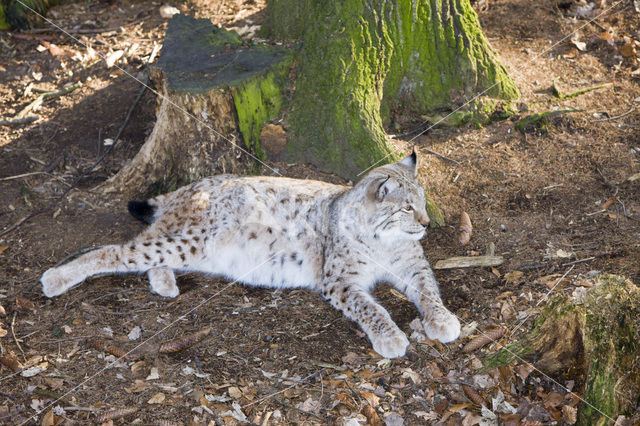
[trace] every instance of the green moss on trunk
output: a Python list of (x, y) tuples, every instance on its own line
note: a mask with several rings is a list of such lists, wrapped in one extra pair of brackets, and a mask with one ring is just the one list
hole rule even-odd
[(300, 39), (302, 47), (298, 55), (297, 80), (288, 121), (291, 128), (287, 150), (288, 157), (293, 160), (302, 159), (349, 178), (354, 178), (363, 170), (379, 160), (394, 161), (397, 157), (387, 139), (384, 128), (397, 114), (428, 112), (462, 102), (483, 91), (494, 97), (510, 99), (517, 97), (518, 92), (481, 32), (477, 16), (467, 0), (342, 0), (331, 2), (315, 2), (311, 0), (270, 0), (268, 4), (263, 35), (281, 39)]
[(504, 349), (485, 358), (484, 369), (499, 367), (520, 358), (535, 362), (535, 366), (549, 375), (567, 371), (578, 376), (580, 382), (585, 383), (583, 398), (586, 402), (580, 408), (577, 425), (588, 425), (605, 424), (623, 414), (630, 414), (640, 399), (640, 290), (628, 280), (614, 275), (601, 275), (593, 288), (589, 289), (584, 297), (577, 299), (561, 296), (555, 297), (541, 313), (531, 331), (519, 341), (510, 344)]
[(49, 7), (59, 2), (52, 0), (21, 0), (21, 2), (14, 0), (0, 0), (0, 30), (6, 30), (8, 29), (19, 30), (31, 28), (42, 24), (42, 20), (39, 16), (45, 16)]
[(282, 89), (285, 83), (285, 78), (291, 66), (292, 58), (290, 57), (277, 63), (267, 75), (259, 75), (243, 81), (240, 85), (234, 88), (233, 93), (234, 103), (236, 108), (239, 129), (248, 148), (262, 161), (266, 158), (265, 152), (259, 141), (261, 127), (268, 121), (279, 115), (283, 102)]

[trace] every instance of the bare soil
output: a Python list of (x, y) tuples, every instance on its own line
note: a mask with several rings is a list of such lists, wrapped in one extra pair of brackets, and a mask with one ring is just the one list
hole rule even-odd
[[(25, 368), (40, 366), (47, 369), (30, 377), (1, 365), (0, 423), (95, 423), (99, 415), (116, 408), (136, 407), (138, 411), (115, 424), (235, 424), (244, 414), (249, 422), (260, 424), (374, 422), (376, 416), (389, 424), (404, 418), (405, 424), (476, 424), (488, 420), (463, 392), (460, 383), (471, 383), (505, 424), (570, 424), (584, 386), (569, 376), (549, 378), (521, 363), (480, 376), (476, 370), (483, 355), (512, 340), (529, 327), (551, 293), (569, 292), (590, 283), (595, 271), (620, 274), (640, 283), (640, 180), (627, 180), (640, 171), (640, 75), (637, 55), (624, 47), (640, 40), (640, 13), (626, 0), (593, 22), (569, 17), (571, 2), (511, 0), (476, 1), (485, 33), (522, 92), (518, 117), (481, 128), (433, 129), (416, 139), (419, 148), (428, 148), (455, 162), (422, 152), (420, 179), (444, 211), (448, 226), (431, 230), (422, 243), (431, 262), (453, 256), (484, 254), (491, 242), (506, 261), (501, 267), (436, 271), (445, 301), (465, 324), (478, 323), (472, 336), (502, 324), (513, 330), (526, 317), (522, 330), (471, 354), (460, 351), (467, 338), (445, 345), (414, 337), (410, 356), (389, 362), (376, 355), (359, 328), (308, 290), (284, 292), (252, 288), (190, 273), (177, 278), (182, 295), (170, 301), (149, 293), (146, 276), (99, 276), (53, 301), (42, 296), (37, 281), (44, 271), (78, 249), (130, 239), (144, 227), (126, 213), (126, 200), (101, 194), (96, 187), (134, 156), (154, 125), (155, 95), (145, 92), (115, 149), (59, 203), (0, 237), (0, 304), (6, 312), (0, 318), (0, 355), (14, 354)], [(0, 234), (27, 216), (50, 206), (107, 148), (141, 87), (132, 77), (145, 81), (145, 65), (155, 46), (161, 44), (168, 20), (160, 16), (158, 1), (118, 1), (69, 3), (50, 10), (48, 17), (77, 40), (47, 25), (45, 32), (0, 33), (0, 116), (11, 118), (39, 95), (33, 88), (59, 90), (69, 83), (83, 83), (79, 90), (48, 100), (31, 113), (40, 116), (34, 123), (0, 127)], [(206, 18), (249, 37), (263, 18), (264, 0), (191, 0), (176, 5), (183, 12)], [(376, 292), (401, 328), (411, 335), (410, 322), (418, 315), (414, 307), (383, 285)], [(161, 343), (211, 326), (211, 335), (201, 343), (171, 355), (157, 352)], [(553, 117), (545, 129), (515, 130), (516, 121), (529, 113), (571, 108), (582, 111)], [(340, 181), (306, 165), (269, 164), (285, 175)], [(475, 228), (470, 245), (458, 246), (457, 221), (461, 212), (468, 212)], [(610, 82), (606, 87), (563, 101), (552, 95), (553, 81), (566, 93)], [(112, 354), (96, 348), (95, 342), (106, 342), (128, 352), (127, 359), (116, 362)], [(102, 55), (128, 49), (115, 67), (109, 68), (86, 45)], [(500, 390), (517, 412), (508, 414), (490, 404)], [(389, 133), (402, 133), (422, 124), (419, 118)], [(584, 46), (563, 39), (575, 30)], [(551, 274), (566, 277), (550, 292)], [(138, 326), (141, 335), (132, 341), (128, 336)], [(68, 50), (62, 55), (45, 42)], [(626, 420), (639, 422), (638, 411)]]

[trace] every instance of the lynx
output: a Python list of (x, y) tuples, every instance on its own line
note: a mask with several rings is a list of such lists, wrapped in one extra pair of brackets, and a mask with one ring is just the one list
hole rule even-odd
[(147, 272), (151, 291), (165, 297), (176, 297), (179, 293), (174, 271), (195, 271), (222, 276), (251, 285), (272, 288), (307, 288), (319, 291), (330, 304), (359, 325), (369, 338), (375, 351), (385, 358), (403, 357), (409, 342), (405, 334), (394, 322), (389, 314), (369, 293), (377, 282), (390, 282), (414, 303), (422, 315), (424, 329), (428, 337), (446, 343), (456, 339), (460, 332), (460, 322), (443, 304), (436, 281), (419, 241), (424, 236), (429, 219), (425, 209), (425, 195), (417, 180), (417, 158), (415, 152), (398, 162), (373, 169), (352, 187), (337, 185), (311, 180), (301, 180), (279, 177), (246, 177), (220, 175), (204, 179), (169, 193), (141, 202), (132, 200), (128, 207), (134, 217), (151, 225), (128, 243), (105, 246), (85, 254), (66, 264), (46, 270), (40, 281), (46, 297), (58, 296), (92, 275), (106, 273)]

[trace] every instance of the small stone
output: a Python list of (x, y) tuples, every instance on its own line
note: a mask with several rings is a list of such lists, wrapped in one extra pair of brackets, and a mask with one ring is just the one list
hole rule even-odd
[(399, 414), (392, 412), (384, 417), (384, 422), (386, 426), (403, 426), (404, 424), (404, 420)]

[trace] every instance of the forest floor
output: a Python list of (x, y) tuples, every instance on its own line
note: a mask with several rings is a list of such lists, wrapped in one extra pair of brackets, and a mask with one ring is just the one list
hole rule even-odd
[[(453, 256), (484, 254), (491, 242), (505, 261), (500, 267), (436, 270), (445, 303), (461, 320), (468, 336), (445, 346), (413, 334), (411, 356), (389, 361), (379, 357), (358, 327), (312, 292), (256, 289), (193, 273), (178, 277), (181, 296), (171, 301), (149, 293), (146, 275), (98, 277), (51, 301), (43, 296), (37, 280), (45, 270), (81, 248), (128, 240), (144, 227), (126, 213), (126, 199), (102, 195), (95, 188), (135, 155), (154, 125), (156, 98), (149, 90), (143, 95), (115, 149), (60, 202), (56, 199), (106, 150), (142, 87), (131, 76), (144, 80), (146, 64), (161, 45), (168, 20), (161, 16), (159, 1), (107, 2), (77, 2), (52, 8), (47, 16), (77, 40), (45, 24), (45, 32), (0, 33), (0, 116), (11, 119), (46, 90), (56, 91), (80, 82), (78, 89), (45, 100), (30, 112), (40, 117), (35, 122), (0, 127), (0, 356), (0, 424), (58, 424), (62, 422), (99, 423), (99, 416), (120, 408), (138, 411), (103, 422), (122, 424), (233, 424), (243, 419), (256, 424), (359, 424), (381, 420), (387, 424), (494, 424), (493, 415), (505, 424), (572, 424), (585, 385), (570, 376), (547, 377), (523, 361), (481, 375), (477, 371), (483, 356), (512, 341), (528, 329), (550, 295), (589, 286), (596, 271), (620, 274), (640, 283), (640, 180), (628, 180), (640, 171), (640, 13), (632, 1), (623, 1), (590, 24), (601, 2), (589, 13), (568, 1), (493, 0), (476, 2), (484, 31), (522, 93), (519, 117), (535, 112), (574, 108), (582, 111), (553, 117), (545, 128), (519, 132), (512, 119), (483, 127), (435, 128), (415, 140), (422, 153), (420, 179), (443, 210), (448, 225), (429, 231), (422, 244), (431, 263)], [(251, 37), (263, 19), (264, 0), (192, 0), (176, 4), (180, 10)], [(411, 323), (418, 314), (411, 304), (383, 285), (375, 293), (403, 330), (412, 335)], [(158, 353), (162, 343), (209, 327), (212, 333), (205, 340), (175, 354)], [(461, 349), (474, 336), (500, 326), (511, 330), (491, 344), (468, 354)], [(475, 230), (469, 246), (458, 246), (457, 221), (463, 210), (469, 214)], [(305, 165), (272, 164), (284, 175), (325, 179), (324, 175)], [(606, 83), (606, 87), (569, 99), (558, 99), (550, 90), (554, 83), (566, 93)], [(468, 383), (487, 403), (484, 412), (464, 392), (461, 384)], [(422, 124), (419, 117), (388, 133), (402, 133)], [(639, 411), (627, 417), (627, 424), (640, 422)], [(109, 68), (98, 54), (118, 60)], [(11, 229), (24, 218), (43, 209), (42, 213)], [(116, 362), (117, 348), (129, 354)], [(427, 154), (425, 147), (449, 159)]]

